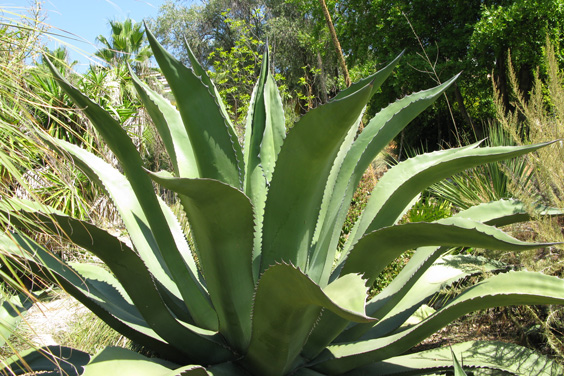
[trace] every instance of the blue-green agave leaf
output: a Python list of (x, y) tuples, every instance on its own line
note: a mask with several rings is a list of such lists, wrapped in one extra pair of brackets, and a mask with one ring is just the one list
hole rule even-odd
[[(348, 336), (356, 334), (355, 340), (366, 340), (385, 336), (406, 325), (406, 321), (425, 303), (429, 301), (431, 297), (438, 293), (443, 289), (469, 276), (503, 270), (507, 270), (507, 266), (502, 263), (493, 261), (482, 257), (467, 255), (442, 256), (415, 282), (405, 295), (399, 293), (391, 297), (386, 306), (380, 308), (373, 316), (380, 320), (363, 335), (358, 334), (364, 332), (360, 325), (347, 331)], [(368, 304), (367, 309), (373, 310), (377, 308), (377, 304)], [(342, 340), (347, 337), (344, 335), (337, 340)]]
[(328, 347), (317, 359), (318, 364), (314, 365), (314, 369), (331, 374), (340, 374), (371, 363), (397, 356), (414, 346), (422, 340), (464, 314), (483, 309), (512, 305), (545, 304), (564, 304), (564, 280), (539, 273), (522, 271), (524, 272), (510, 272), (496, 275), (468, 288), (449, 303), (432, 315), (420, 323), (390, 336), (358, 342), (337, 344)]
[(219, 318), (219, 330), (237, 350), (242, 352), (247, 348), (250, 337), (251, 327), (250, 319), (254, 289), (254, 282), (251, 263), (253, 242), (253, 213), (250, 201), (241, 191), (217, 180), (176, 178), (161, 174), (151, 174), (154, 180), (166, 188), (178, 193), (186, 211), (200, 264), (206, 279), (209, 294)]
[(166, 150), (171, 160), (176, 175), (189, 178), (199, 177), (199, 173), (193, 149), (181, 117), (177, 109), (166, 99), (143, 82), (130, 70), (134, 84), (139, 96), (151, 118), (162, 140)]
[(91, 280), (93, 272), (89, 270), (85, 276), (80, 274), (81, 268), (74, 269), (35, 243), (30, 239), (14, 233), (10, 238), (6, 235), (0, 237), (0, 246), (3, 251), (11, 253), (12, 257), (24, 260), (32, 272), (59, 285), (103, 320), (112, 328), (138, 343), (158, 350), (175, 359), (183, 359), (186, 355), (167, 343), (152, 330), (134, 307), (130, 303), (119, 290), (108, 276), (98, 274), (95, 281)]
[(267, 197), (264, 216), (261, 271), (266, 270), (269, 266), (281, 261), (292, 263), (305, 271), (309, 248), (317, 220), (327, 180), (332, 168), (333, 163), (350, 128), (357, 125), (357, 121), (371, 95), (372, 88), (370, 84), (350, 95), (318, 107), (304, 115), (289, 132), (280, 152)]
[[(416, 251), (407, 264), (388, 286), (379, 294), (372, 299), (368, 305), (367, 310), (370, 314), (380, 318), (389, 311), (389, 307), (393, 307), (409, 290), (428, 269), (442, 255), (450, 249), (450, 247), (421, 247)], [(529, 220), (531, 216), (527, 213), (525, 205), (521, 202), (513, 199), (509, 200), (502, 199), (497, 201), (481, 204), (455, 214), (450, 218), (464, 218), (497, 227), (503, 225), (516, 223)], [(558, 210), (547, 209), (542, 207), (538, 207), (539, 211), (538, 214), (543, 215), (557, 214)]]
[(90, 359), (90, 355), (79, 350), (61, 346), (47, 346), (39, 349), (32, 349), (21, 352), (3, 361), (0, 369), (0, 373), (8, 375), (23, 375), (32, 372), (38, 372), (42, 375), (54, 376), (63, 374), (70, 376), (78, 376), (83, 374), (84, 367)]
[(285, 124), (282, 103), (276, 84), (269, 70), (268, 48), (264, 55), (260, 74), (254, 89), (249, 106), (245, 131), (245, 142), (244, 147), (245, 169), (244, 191), (250, 198), (254, 208), (255, 216), (255, 234), (253, 250), (253, 274), (256, 282), (259, 273), (264, 209), (268, 187), (277, 157), (285, 137)]
[(532, 145), (510, 147), (508, 146), (477, 148), (477, 144), (464, 147), (439, 151), (416, 156), (398, 164), (388, 171), (380, 180), (373, 191), (365, 209), (349, 235), (345, 248), (344, 257), (355, 243), (365, 234), (386, 226), (394, 225), (407, 209), (415, 197), (426, 187), (453, 174), (478, 165), (516, 157), (534, 151), (551, 143), (551, 142)]
[(327, 283), (332, 268), (338, 241), (342, 226), (346, 218), (349, 206), (355, 191), (365, 171), (373, 160), (406, 125), (435, 101), (454, 81), (458, 77), (453, 77), (452, 79), (434, 88), (410, 95), (388, 106), (377, 114), (364, 129), (348, 150), (333, 184), (327, 186), (323, 203), (328, 207), (322, 207), (320, 214), (320, 219), (312, 245), (312, 260), (309, 265), (308, 274), (315, 280), (322, 284)]
[[(130, 183), (131, 179), (127, 178), (114, 168), (94, 155), (76, 146), (64, 141), (50, 138), (45, 139), (58, 150), (62, 150), (72, 157), (75, 164), (93, 181), (106, 190), (114, 203), (125, 225), (136, 251), (154, 276), (173, 294), (181, 296), (197, 325), (206, 329), (217, 330), (217, 317), (206, 292), (200, 281), (196, 267), (182, 234), (173, 234), (172, 231), (181, 231), (179, 226), (172, 225), (170, 220), (171, 214), (165, 214), (167, 210), (155, 194), (151, 182), (150, 189), (143, 194), (139, 194)], [(157, 203), (158, 208), (147, 211), (143, 204), (153, 200)], [(157, 235), (162, 228), (166, 228), (166, 234), (160, 234), (160, 238), (166, 240), (165, 244), (158, 244)], [(156, 219), (160, 220), (157, 227), (153, 227)], [(144, 169), (143, 175), (151, 181)], [(184, 283), (175, 284), (173, 279)]]
[(481, 204), (471, 207), (456, 214), (457, 217), (461, 217), (478, 220), (484, 223), (498, 227), (531, 220), (531, 215), (540, 216), (559, 216), (564, 214), (564, 210), (559, 208), (550, 207), (543, 205), (537, 205), (532, 207), (521, 201), (514, 199), (504, 199), (500, 200)]
[(408, 250), (431, 245), (456, 247), (457, 246), (468, 246), (504, 250), (521, 250), (537, 248), (541, 246), (551, 245), (554, 243), (543, 243), (525, 242), (514, 238), (497, 228), (463, 218), (449, 218), (431, 223), (423, 222), (409, 223), (382, 228), (372, 232), (363, 237), (354, 246), (345, 262), (340, 274), (357, 273), (363, 274), (370, 285), (385, 267), (404, 252)]
[[(37, 221), (43, 221), (42, 225), (49, 227), (54, 231), (61, 230), (76, 244), (90, 251), (100, 258), (110, 269), (115, 275), (148, 326), (168, 343), (173, 343), (184, 352), (188, 358), (199, 359), (205, 359), (211, 355), (210, 362), (229, 359), (230, 353), (220, 344), (221, 340), (213, 336), (213, 332), (206, 333), (204, 331), (180, 321), (172, 315), (169, 309), (164, 303), (151, 275), (140, 258), (130, 249), (113, 236), (91, 224), (68, 217), (54, 214), (48, 217), (43, 217), (36, 213)], [(62, 262), (43, 252), (43, 257), (39, 261), (55, 271), (61, 270), (57, 264)], [(131, 306), (128, 304), (121, 309)]]
[[(220, 110), (228, 125), (231, 129), (230, 132), (233, 136), (236, 134), (235, 130), (220, 94), (212, 80), (210, 78), (206, 71), (201, 65), (196, 58), (188, 42), (185, 39), (185, 45), (188, 55), (190, 62), (191, 67), (197, 77), (199, 77), (204, 84), (205, 85), (212, 90), (212, 93), (215, 98), (216, 102), (219, 106)], [(187, 176), (181, 176), (184, 177), (189, 177)]]
[(366, 288), (359, 276), (349, 276), (341, 281), (337, 280), (334, 286), (329, 285), (324, 291), (304, 274), (293, 266), (282, 264), (278, 264), (266, 270), (261, 277), (257, 288), (253, 312), (253, 324), (251, 341), (247, 354), (242, 361), (246, 368), (257, 374), (274, 375), (282, 375), (291, 370), (323, 308), (329, 310), (348, 320), (356, 322), (369, 322), (373, 320), (364, 315), (364, 303), (360, 302), (356, 293), (345, 292), (344, 287), (348, 284), (365, 292)]
[(354, 370), (344, 375), (349, 376), (374, 375), (372, 376), (426, 375), (434, 371), (438, 372), (453, 368), (452, 352), (462, 361), (462, 367), (470, 371), (477, 371), (481, 369), (497, 370), (520, 376), (558, 376), (563, 374), (564, 370), (557, 362), (525, 347), (510, 343), (495, 341), (470, 341), (445, 347), (433, 349), (395, 357)]
[(242, 186), (243, 156), (237, 137), (217, 102), (218, 98), (214, 95), (215, 91), (204, 83), (201, 78), (166, 51), (158, 42), (152, 33), (147, 29), (147, 36), (156, 60), (168, 82), (174, 96), (192, 146), (200, 177), (219, 180), (238, 188)]
[[(170, 228), (162, 212), (160, 203), (154, 191), (151, 179), (147, 175), (142, 166), (142, 160), (133, 143), (123, 128), (102, 108), (75, 88), (63, 78), (49, 62), (51, 71), (63, 89), (79, 107), (83, 108), (85, 113), (104, 139), (120, 163), (127, 180), (113, 169), (109, 170), (109, 166), (92, 154), (69, 143), (44, 136), (46, 141), (71, 154), (82, 170), (93, 180), (97, 182), (101, 181), (112, 198), (115, 205), (120, 211), (121, 201), (129, 202), (129, 206), (119, 213), (125, 221), (130, 216), (128, 231), (132, 229), (137, 230), (138, 236), (132, 236), (132, 241), (141, 241), (145, 237), (156, 242), (157, 246), (152, 246), (151, 250), (166, 266), (175, 280), (185, 280), (194, 279), (186, 265), (178, 249)], [(198, 324), (210, 329), (214, 329), (213, 311), (207, 307), (203, 297), (199, 303), (193, 305), (193, 309), (200, 309), (206, 312), (201, 315), (196, 313), (193, 315)], [(191, 295), (203, 295), (194, 290), (194, 283), (186, 283), (186, 288), (183, 283), (178, 286), (185, 301), (189, 301)], [(147, 222), (140, 225), (133, 224), (139, 219)], [(110, 182), (115, 184), (115, 189), (110, 190), (109, 186)], [(151, 257), (147, 249), (146, 256)], [(199, 298), (192, 296), (191, 300)], [(99, 168), (94, 170), (94, 165)]]
[(22, 293), (11, 296), (5, 296), (3, 291), (0, 297), (0, 347), (4, 346), (8, 339), (13, 334), (22, 318), (22, 316), (33, 304), (33, 299)]
[(182, 375), (191, 376), (207, 376), (209, 375), (203, 367), (198, 365), (191, 365), (180, 367), (174, 364), (162, 361), (155, 358), (149, 358), (142, 355), (137, 352), (123, 348), (115, 347), (107, 347), (99, 353), (86, 365), (85, 369), (84, 376), (105, 376), (109, 375), (122, 376), (178, 376)]

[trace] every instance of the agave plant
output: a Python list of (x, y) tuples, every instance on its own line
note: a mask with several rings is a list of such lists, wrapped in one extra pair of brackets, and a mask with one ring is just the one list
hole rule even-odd
[[(27, 262), (33, 272), (55, 281), (115, 329), (153, 353), (150, 358), (123, 348), (108, 348), (91, 359), (85, 353), (62, 347), (44, 348), (7, 361), (12, 373), (59, 368), (68, 373), (91, 375), (354, 375), (433, 374), (454, 366), (450, 348), (409, 353), (413, 347), (460, 316), (477, 309), (516, 304), (564, 304), (564, 280), (536, 273), (502, 270), (497, 263), (469, 255), (448, 256), (449, 246), (474, 246), (518, 251), (547, 245), (514, 240), (495, 226), (528, 219), (522, 204), (508, 200), (479, 205), (437, 222), (397, 224), (424, 188), (459, 171), (481, 164), (522, 155), (547, 145), (481, 148), (478, 144), (418, 156), (394, 166), (379, 181), (342, 250), (338, 250), (339, 236), (354, 190), (370, 162), (411, 120), (441, 96), (455, 78), (435, 88), (404, 97), (381, 111), (356, 135), (364, 108), (397, 63), (399, 57), (383, 69), (339, 93), (332, 101), (307, 113), (286, 133), (282, 104), (265, 55), (248, 114), (244, 142), (241, 146), (215, 87), (191, 52), (191, 69), (182, 65), (147, 33), (154, 55), (175, 97), (176, 107), (135, 77), (138, 93), (158, 130), (172, 162), (173, 173), (147, 171), (132, 141), (112, 116), (72, 86), (53, 69), (53, 73), (69, 97), (84, 111), (120, 162), (119, 171), (84, 149), (46, 135), (44, 139), (78, 166), (111, 197), (124, 222), (132, 246), (89, 223), (27, 201), (5, 200), (3, 206), (15, 227), (47, 228), (95, 254), (106, 266), (65, 263), (21, 233), (9, 232), (2, 239), (2, 249)], [(451, 347), (466, 367), (494, 368), (518, 374), (560, 374), (562, 370), (547, 359), (516, 345), (492, 342), (465, 342)], [(491, 272), (487, 278), (469, 287), (435, 312), (424, 304), (444, 286), (475, 273)], [(412, 258), (391, 284), (375, 297), (368, 294), (372, 283), (385, 266), (407, 250), (416, 249)], [(186, 234), (171, 210), (155, 192), (155, 183), (177, 194), (190, 224)]]

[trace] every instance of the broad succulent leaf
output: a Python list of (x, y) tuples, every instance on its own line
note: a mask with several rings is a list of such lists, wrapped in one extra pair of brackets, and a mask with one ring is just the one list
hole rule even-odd
[(364, 211), (351, 232), (345, 246), (345, 256), (353, 245), (365, 234), (386, 226), (394, 225), (401, 217), (409, 207), (409, 205), (420, 192), (434, 182), (447, 178), (458, 171), (462, 171), (480, 164), (493, 162), (505, 159), (512, 158), (534, 151), (551, 143), (513, 147), (501, 147), (477, 148), (477, 144), (464, 147), (444, 150), (417, 156), (400, 163), (392, 168), (388, 173), (384, 175), (373, 191)]
[(243, 160), (242, 151), (233, 128), (219, 107), (218, 100), (213, 87), (208, 86), (190, 69), (185, 66), (165, 50), (156, 40), (152, 33), (148, 31), (147, 36), (155, 57), (165, 76), (176, 99), (178, 108), (183, 121), (193, 149), (199, 173), (199, 177), (216, 179), (236, 187), (242, 187)]
[(347, 372), (347, 376), (373, 375), (378, 376), (428, 375), (432, 372), (444, 371), (452, 367), (452, 352), (462, 361), (463, 368), (475, 374), (481, 370), (497, 370), (520, 376), (554, 376), (561, 375), (564, 371), (561, 366), (544, 356), (522, 346), (505, 342), (493, 341), (470, 341), (465, 343), (454, 344), (449, 347), (438, 348), (395, 357)]
[(11, 297), (5, 296), (3, 292), (0, 298), (0, 347), (4, 346), (8, 339), (14, 332), (21, 320), (24, 313), (33, 305), (33, 300), (21, 293)]
[(255, 218), (255, 228), (253, 252), (253, 275), (256, 283), (260, 268), (260, 259), (262, 243), (262, 226), (268, 187), (272, 178), (272, 174), (277, 157), (284, 140), (286, 130), (282, 103), (276, 84), (270, 72), (268, 54), (268, 48), (264, 54), (260, 75), (254, 89), (249, 106), (245, 131), (244, 149), (245, 167), (244, 191), (250, 198), (254, 208)]
[[(59, 346), (47, 346), (36, 350), (30, 350), (24, 351), (3, 361), (3, 363), (11, 367), (11, 374), (16, 375), (23, 375), (32, 372), (39, 372), (40, 374), (53, 375), (53, 376), (62, 374), (70, 376), (83, 375), (84, 367), (90, 359), (90, 355), (84, 352), (71, 348)], [(52, 372), (54, 363), (58, 364), (60, 371), (56, 373)]]
[[(505, 250), (516, 249), (530, 249), (538, 247), (539, 243), (518, 241), (497, 228), (474, 221), (461, 218), (448, 218), (433, 223), (419, 222), (385, 227), (367, 234), (355, 244), (343, 266), (339, 274), (358, 273), (363, 274), (370, 285), (384, 268), (403, 253), (408, 250), (431, 245), (455, 247), (465, 245), (473, 247)], [(544, 246), (554, 245), (553, 242), (539, 245)]]
[(130, 70), (136, 90), (160, 135), (166, 150), (171, 160), (176, 176), (182, 176), (188, 178), (195, 178), (200, 176), (197, 167), (197, 163), (191, 143), (190, 139), (178, 110), (167, 100), (161, 95), (144, 83)]
[[(185, 303), (192, 302), (186, 306), (197, 325), (213, 330), (217, 329), (217, 317), (215, 312), (212, 308), (198, 275), (197, 269), (183, 235), (176, 236), (172, 234), (173, 229), (179, 231), (179, 226), (168, 225), (173, 216), (162, 213), (170, 210), (157, 199), (151, 184), (150, 189), (138, 194), (130, 184), (130, 180), (114, 168), (92, 154), (65, 141), (53, 139), (46, 139), (60, 149), (70, 154), (76, 163), (91, 179), (100, 183), (112, 198), (128, 231), (136, 251), (143, 261), (162, 284), (174, 294), (177, 288)], [(164, 246), (157, 242), (157, 230), (165, 226), (167, 233), (158, 235), (164, 241)], [(149, 203), (152, 197), (159, 206), (155, 208)], [(185, 281), (181, 284), (174, 283), (172, 279)], [(154, 230), (154, 222), (158, 222), (158, 227)], [(147, 211), (145, 206), (149, 206), (151, 210)], [(144, 176), (149, 178), (145, 170)]]
[[(321, 210), (316, 235), (313, 239), (311, 261), (307, 272), (319, 283), (323, 284), (327, 283), (335, 255), (333, 250), (336, 249), (341, 228), (345, 220), (349, 206), (355, 190), (368, 166), (393, 138), (399, 134), (403, 128), (421, 112), (430, 105), (454, 82), (454, 78), (437, 87), (411, 95), (390, 105), (378, 113), (368, 124), (352, 145), (346, 145), (344, 160), (336, 172), (334, 183), (330, 180), (325, 192), (324, 205)], [(391, 73), (391, 63), (387, 68), (383, 69), (377, 77), (386, 76)]]
[(89, 364), (85, 368), (84, 376), (101, 376), (109, 374), (117, 374), (125, 376), (175, 376), (179, 375), (194, 376), (209, 376), (204, 367), (197, 365), (191, 365), (179, 367), (175, 364), (156, 359), (150, 359), (136, 352), (122, 348), (114, 347), (108, 347), (95, 356)]
[(509, 272), (491, 277), (476, 285), (468, 288), (456, 298), (425, 320), (414, 326), (398, 333), (376, 339), (331, 345), (318, 357), (313, 368), (331, 375), (347, 372), (364, 364), (368, 364), (399, 355), (415, 345), (428, 336), (464, 314), (477, 310), (515, 304), (537, 304), (542, 301), (551, 304), (564, 304), (564, 281), (550, 276), (532, 272)]
[(251, 370), (257, 374), (282, 375), (288, 372), (294, 363), (317, 320), (323, 308), (327, 309), (341, 317), (356, 322), (369, 322), (374, 320), (364, 315), (364, 304), (359, 304), (355, 290), (351, 292), (346, 291), (342, 288), (347, 284), (363, 293), (367, 292), (363, 280), (357, 276), (351, 275), (342, 277), (346, 279), (335, 281), (333, 286), (329, 285), (324, 291), (304, 274), (293, 266), (284, 264), (280, 264), (271, 267), (262, 275), (258, 284), (253, 312), (253, 329), (250, 346), (246, 358), (251, 365)]
[(253, 213), (249, 199), (240, 191), (219, 181), (207, 179), (191, 179), (168, 177), (162, 174), (151, 174), (154, 180), (179, 195), (191, 224), (192, 235), (196, 248), (200, 265), (206, 278), (209, 294), (219, 319), (219, 329), (232, 345), (241, 352), (248, 347), (251, 325), (250, 321), (254, 283), (252, 269), (253, 229)]
[(302, 269), (306, 268), (309, 248), (324, 190), (334, 160), (338, 153), (340, 146), (351, 127), (356, 126), (358, 118), (371, 95), (372, 87), (370, 83), (363, 88), (346, 97), (323, 105), (303, 116), (294, 126), (288, 134), (278, 158), (275, 171), (270, 185), (264, 213), (261, 272), (280, 261), (292, 263)]

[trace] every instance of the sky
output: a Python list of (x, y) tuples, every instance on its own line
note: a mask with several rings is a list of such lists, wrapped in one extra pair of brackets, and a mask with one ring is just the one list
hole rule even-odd
[[(78, 60), (79, 64), (74, 69), (80, 72), (84, 72), (90, 63), (86, 56), (93, 54), (101, 45), (96, 42), (96, 37), (101, 34), (105, 36), (110, 36), (109, 20), (116, 20), (122, 21), (129, 17), (139, 22), (146, 18), (157, 16), (159, 8), (167, 0), (43, 0), (43, 7), (47, 12), (47, 19), (44, 21), (53, 27), (52, 31), (60, 35), (52, 38), (48, 45), (51, 49), (68, 43), (71, 60)], [(32, 2), (31, 0), (0, 0), (0, 7), (10, 7), (21, 8), (29, 6)]]

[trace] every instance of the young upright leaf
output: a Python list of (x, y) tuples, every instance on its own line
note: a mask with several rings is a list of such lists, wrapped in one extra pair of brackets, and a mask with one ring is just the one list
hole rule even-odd
[(259, 275), (263, 217), (267, 192), (276, 160), (285, 136), (285, 123), (281, 99), (269, 69), (269, 56), (267, 50), (264, 55), (260, 75), (255, 86), (249, 107), (245, 132), (245, 143), (244, 148), (245, 168), (244, 191), (250, 198), (253, 204), (255, 216), (255, 230), (253, 254), (253, 273), (256, 281)]
[(289, 132), (279, 155), (266, 202), (264, 218), (261, 271), (280, 261), (290, 262), (305, 270), (310, 246), (327, 180), (341, 145), (350, 128), (357, 125), (356, 121), (370, 98), (373, 87), (369, 84), (347, 97), (330, 102), (307, 113)]
[(242, 185), (243, 158), (241, 149), (237, 137), (217, 102), (218, 98), (214, 94), (213, 89), (205, 85), (201, 78), (166, 51), (158, 42), (151, 32), (147, 30), (147, 36), (155, 57), (167, 80), (177, 102), (177, 106), (183, 121), (192, 146), (200, 177), (219, 180), (238, 188)]

